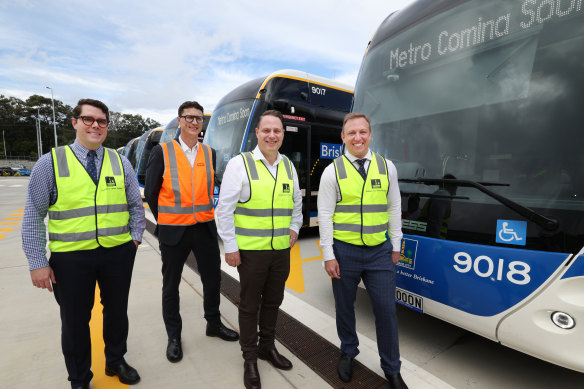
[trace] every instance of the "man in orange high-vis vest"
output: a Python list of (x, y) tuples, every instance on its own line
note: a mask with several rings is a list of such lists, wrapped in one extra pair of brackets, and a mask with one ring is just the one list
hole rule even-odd
[(158, 237), (162, 260), (163, 289), (162, 298), (163, 317), (168, 337), (166, 356), (171, 363), (181, 361), (183, 354), (181, 340), (182, 322), (179, 310), (179, 287), (184, 264), (190, 252), (194, 253), (203, 285), (204, 301), (204, 316), (207, 321), (206, 336), (215, 336), (228, 341), (237, 341), (240, 335), (222, 324), (219, 311), (221, 274), (220, 267), (220, 253), (218, 245), (216, 225), (214, 220), (213, 195), (215, 164), (215, 151), (208, 146), (198, 142), (198, 135), (201, 131), (203, 120), (203, 107), (195, 101), (186, 101), (178, 108), (178, 116), (180, 133), (174, 140), (154, 147), (147, 165), (144, 195), (158, 224), (155, 233)]

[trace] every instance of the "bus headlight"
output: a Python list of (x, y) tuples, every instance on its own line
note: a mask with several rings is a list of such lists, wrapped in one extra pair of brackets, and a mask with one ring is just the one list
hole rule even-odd
[(565, 329), (572, 329), (575, 325), (575, 320), (568, 314), (564, 312), (557, 311), (552, 313), (551, 318), (552, 322), (557, 326), (560, 328)]

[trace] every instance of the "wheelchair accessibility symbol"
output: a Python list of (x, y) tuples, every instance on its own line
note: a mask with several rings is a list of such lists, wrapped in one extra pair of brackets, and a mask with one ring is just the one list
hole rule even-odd
[(526, 236), (527, 222), (523, 221), (503, 220), (497, 220), (497, 227), (496, 242), (499, 243), (519, 245), (526, 246)]

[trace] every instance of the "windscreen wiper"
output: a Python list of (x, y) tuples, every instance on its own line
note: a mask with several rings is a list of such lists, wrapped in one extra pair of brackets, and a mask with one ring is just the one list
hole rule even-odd
[(549, 218), (511, 200), (486, 188), (486, 186), (509, 186), (509, 184), (490, 182), (476, 182), (468, 180), (436, 178), (417, 178), (411, 179), (407, 178), (403, 178), (398, 181), (406, 183), (413, 183), (429, 185), (449, 185), (461, 187), (472, 187), (484, 193), (529, 220), (535, 223), (542, 228), (548, 231), (556, 231), (559, 225), (557, 220)]

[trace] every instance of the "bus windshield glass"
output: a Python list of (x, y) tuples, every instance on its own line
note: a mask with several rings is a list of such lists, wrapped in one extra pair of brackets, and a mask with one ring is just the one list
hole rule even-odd
[(213, 113), (208, 127), (214, 130), (206, 133), (204, 142), (216, 150), (217, 156), (217, 160), (216, 173), (218, 177), (222, 177), (224, 171), (227, 163), (232, 157), (238, 154), (242, 143), (242, 138), (248, 122), (254, 101), (253, 99), (246, 99), (232, 102), (216, 108)]
[[(425, 19), (373, 46), (365, 56), (356, 88), (354, 110), (370, 115), (373, 133), (372, 148), (394, 161), (400, 178), (442, 178), (446, 176), (462, 180), (509, 184), (489, 187), (494, 191), (524, 206), (545, 210), (584, 211), (584, 158), (580, 142), (584, 120), (584, 50), (584, 8), (581, 1), (470, 1)], [(455, 195), (467, 198), (453, 200), (496, 205), (496, 200), (470, 187), (459, 187)], [(437, 187), (402, 182), (399, 189), (407, 193), (433, 193)]]

